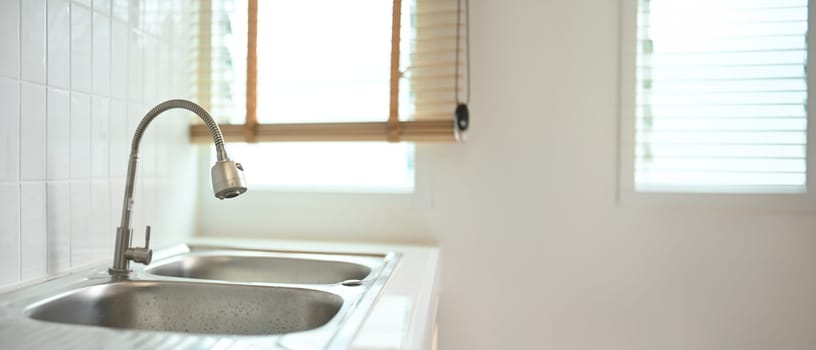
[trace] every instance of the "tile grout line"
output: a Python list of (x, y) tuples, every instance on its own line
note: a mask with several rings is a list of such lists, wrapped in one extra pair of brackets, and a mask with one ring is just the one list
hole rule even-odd
[(49, 241), (48, 228), (49, 226), (47, 214), (48, 200), (47, 172), (48, 168), (47, 156), (49, 139), (48, 141), (48, 131), (47, 118), (49, 109), (47, 101), (48, 101), (49, 75), (48, 69), (49, 65), (49, 47), (48, 43), (49, 29), (48, 22), (49, 7), (54, 3), (51, 1), (45, 0), (45, 13), (44, 17), (45, 35), (45, 83), (43, 89), (45, 93), (45, 120), (45, 158), (44, 163), (45, 175), (42, 184), (44, 192), (44, 207), (41, 213), (44, 216), (43, 225), (45, 237), (43, 248), (45, 260), (44, 262), (45, 270), (45, 279), (48, 275), (48, 268), (49, 264), (48, 257), (48, 247)]
[(93, 96), (94, 90), (94, 76), (93, 72), (94, 68), (94, 52), (93, 48), (94, 38), (94, 20), (93, 1), (90, 6), (90, 16), (89, 20), (90, 22), (89, 41), (90, 75), (90, 82), (88, 98), (89, 103), (89, 107), (87, 119), (89, 122), (87, 126), (88, 144), (87, 154), (89, 162), (88, 163), (88, 179), (89, 185), (93, 174), (92, 164), (93, 162), (92, 154), (93, 144), (93, 114), (94, 100)]
[(94, 64), (95, 60), (94, 53), (95, 13), (93, 9), (93, 1), (90, 6), (89, 16), (90, 26), (88, 47), (90, 59), (90, 82), (88, 99), (89, 103), (87, 133), (87, 156), (89, 161), (87, 167), (88, 174), (86, 179), (87, 183), (85, 190), (87, 191), (87, 200), (85, 204), (89, 205), (85, 208), (86, 212), (81, 214), (87, 216), (86, 227), (87, 233), (86, 237), (85, 254), (85, 265), (94, 260), (93, 251), (94, 242), (93, 227), (93, 219), (92, 215), (93, 209), (93, 196), (92, 189), (93, 167), (93, 153), (94, 137), (93, 133), (94, 115), (94, 108), (95, 104), (93, 95), (94, 91)]
[(17, 197), (18, 209), (17, 231), (18, 237), (18, 277), (16, 283), (21, 284), (23, 272), (23, 265), (22, 261), (23, 257), (22, 234), (22, 199), (23, 195), (22, 186), (22, 74), (22, 0), (21, 0), (19, 10), (19, 32), (18, 34), (20, 42), (19, 61), (19, 79), (16, 83), (18, 96), (17, 105), (18, 109), (17, 114), (17, 133), (18, 137), (17, 144), (18, 148), (17, 173), (17, 178), (16, 183), (18, 190), (18, 199)]
[(72, 214), (73, 210), (71, 200), (71, 188), (74, 186), (71, 184), (72, 174), (72, 164), (73, 138), (72, 131), (73, 112), (72, 107), (74, 98), (76, 93), (74, 89), (73, 51), (74, 47), (73, 37), (74, 15), (74, 3), (70, 0), (66, 0), (68, 7), (68, 77), (69, 75), (68, 88), (69, 92), (68, 99), (68, 174), (68, 207), (67, 220), (68, 224), (67, 228), (68, 234), (68, 271), (71, 271), (73, 266), (73, 245)]
[(23, 62), (22, 53), (22, 12), (23, 0), (19, 0), (17, 3), (18, 7), (17, 11), (18, 17), (17, 30), (18, 28), (17, 37), (18, 60), (17, 65), (18, 71), (17, 78), (21, 80), (22, 78), (22, 60)]
[(22, 265), (23, 267), (22, 258), (22, 184), (16, 184), (17, 190), (17, 196), (16, 200), (18, 205), (17, 216), (18, 214), (17, 222), (18, 254), (17, 258), (18, 262), (17, 275), (16, 283), (20, 283), (22, 280)]
[(17, 257), (17, 277), (16, 284), (22, 282), (23, 269), (22, 220), (22, 141), (22, 82), (22, 63), (23, 59), (22, 40), (22, 9), (24, 0), (18, 1), (18, 31), (17, 35), (18, 43), (18, 79), (16, 83), (17, 89), (17, 105), (18, 109), (16, 118), (18, 123), (17, 128), (17, 144), (18, 148), (17, 151), (18, 155), (17, 164), (17, 212), (17, 236), (18, 240), (17, 249), (18, 256)]
[[(111, 203), (111, 180), (112, 176), (111, 167), (112, 163), (111, 158), (112, 142), (112, 105), (113, 97), (112, 93), (107, 100), (107, 110), (105, 116), (107, 123), (107, 132), (106, 157), (107, 159), (105, 172), (107, 176), (104, 187), (108, 190), (104, 192), (108, 205), (104, 206), (103, 213), (106, 225), (103, 225), (103, 232), (108, 232), (111, 228), (111, 215), (110, 211)], [(113, 4), (111, 3), (110, 15), (107, 22), (108, 36), (107, 40), (108, 48), (108, 92), (112, 91), (113, 83), (113, 27), (114, 23), (113, 8)], [(99, 252), (101, 257), (95, 258), (102, 262), (106, 247)], [(104, 248), (106, 242), (101, 236), (96, 239), (102, 239), (99, 246)], [(102, 204), (106, 203), (103, 200)]]
[(17, 108), (18, 135), (17, 144), (18, 148), (17, 171), (17, 198), (15, 198), (18, 206), (17, 221), (18, 254), (17, 258), (18, 262), (17, 275), (17, 279), (16, 283), (22, 282), (22, 250), (22, 185), (20, 181), (22, 176), (21, 172), (22, 156), (22, 144), (21, 129), (22, 120), (21, 116), (22, 112), (22, 85), (19, 81), (22, 80), (22, 7), (22, 0), (18, 2), (18, 49), (18, 73), (20, 80), (16, 81), (17, 91)]

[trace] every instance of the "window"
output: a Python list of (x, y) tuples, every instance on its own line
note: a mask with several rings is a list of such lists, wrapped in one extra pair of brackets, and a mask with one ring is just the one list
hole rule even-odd
[[(357, 190), (367, 188), (376, 191), (411, 191), (414, 183), (414, 142), (456, 141), (459, 130), (454, 124), (453, 111), (461, 100), (464, 72), (463, 8), (460, 0), (364, 0), (349, 2), (326, 0), (291, 1), (211, 0), (200, 6), (200, 59), (208, 60), (197, 71), (197, 98), (208, 102), (228, 141), (246, 141), (263, 143), (234, 144), (230, 147), (234, 157), (248, 163), (251, 158), (254, 176), (247, 175), (250, 184), (265, 184), (280, 188)], [(210, 138), (205, 128), (195, 124), (191, 130), (193, 141), (205, 141)]]
[(804, 193), (808, 191), (808, 128), (808, 82), (806, 73), (808, 60), (808, 0), (632, 0), (624, 11), (623, 23), (633, 26), (624, 32), (624, 49), (622, 123), (622, 187), (624, 191), (648, 193)]

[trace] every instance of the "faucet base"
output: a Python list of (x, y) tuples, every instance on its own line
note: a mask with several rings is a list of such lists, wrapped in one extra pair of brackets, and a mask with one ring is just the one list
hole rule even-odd
[(110, 268), (108, 268), (108, 273), (111, 275), (125, 275), (129, 274), (132, 270), (128, 269), (116, 269), (112, 267)]

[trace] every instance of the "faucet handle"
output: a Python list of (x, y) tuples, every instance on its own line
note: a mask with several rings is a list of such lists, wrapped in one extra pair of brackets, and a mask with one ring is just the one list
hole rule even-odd
[(127, 258), (135, 262), (144, 264), (145, 265), (149, 265), (152, 260), (152, 251), (149, 247), (150, 238), (151, 226), (147, 225), (145, 232), (145, 247), (129, 248), (127, 249), (125, 254)]
[(150, 225), (146, 225), (145, 232), (145, 249), (149, 249), (150, 243), (151, 227)]

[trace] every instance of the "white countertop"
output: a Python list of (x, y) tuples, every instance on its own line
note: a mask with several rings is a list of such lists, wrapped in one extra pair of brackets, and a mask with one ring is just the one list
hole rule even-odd
[(438, 302), (438, 248), (429, 246), (326, 242), (311, 241), (255, 240), (224, 238), (195, 237), (188, 243), (208, 245), (232, 245), (249, 246), (265, 249), (345, 253), (375, 254), (394, 251), (402, 254), (396, 269), (382, 291), (375, 304), (352, 344), (352, 350), (418, 350), (431, 349)]

